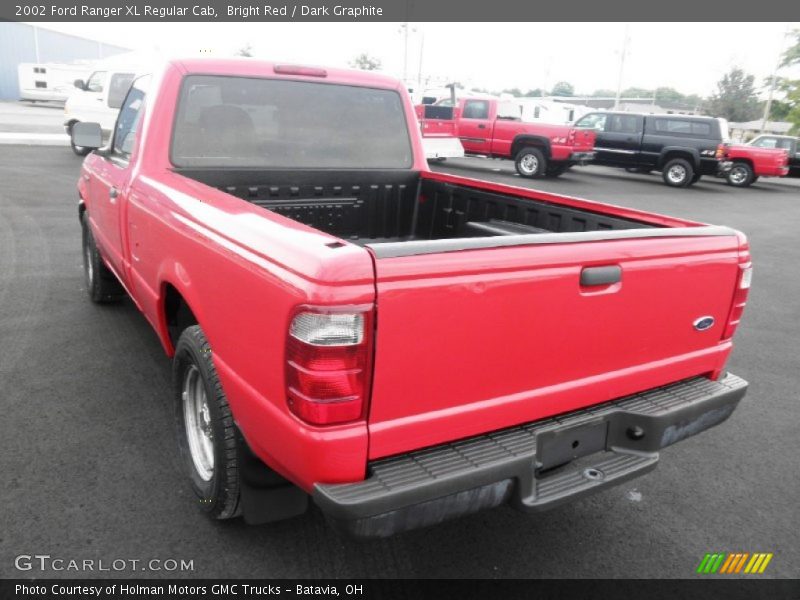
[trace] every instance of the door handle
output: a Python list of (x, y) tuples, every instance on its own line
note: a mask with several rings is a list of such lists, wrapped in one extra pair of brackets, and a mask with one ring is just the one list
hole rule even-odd
[(103, 102), (103, 98), (96, 98), (96, 101), (99, 102)]
[(479, 129), (485, 129), (486, 127), (486, 125), (484, 124), (478, 124), (477, 127)]
[(580, 286), (591, 286), (610, 285), (621, 281), (621, 267), (615, 265), (611, 266), (589, 267), (582, 269), (580, 277)]

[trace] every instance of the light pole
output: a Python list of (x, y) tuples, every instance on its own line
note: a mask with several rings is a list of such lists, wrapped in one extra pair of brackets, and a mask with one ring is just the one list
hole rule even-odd
[(400, 24), (400, 30), (403, 34), (404, 40), (403, 67), (403, 81), (406, 82), (408, 75), (408, 39), (410, 30), (411, 31), (416, 33), (416, 29), (410, 27), (408, 22)]
[(622, 86), (623, 75), (625, 59), (628, 51), (628, 45), (630, 40), (629, 35), (629, 24), (625, 24), (623, 43), (620, 55), (620, 62), (618, 78), (618, 82), (614, 106), (615, 110), (619, 109), (620, 105)]

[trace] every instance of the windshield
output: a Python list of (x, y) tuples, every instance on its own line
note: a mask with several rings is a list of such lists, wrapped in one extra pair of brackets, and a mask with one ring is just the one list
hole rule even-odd
[(172, 162), (177, 166), (261, 167), (266, 168), (352, 168), (356, 169), (409, 168), (412, 164), (412, 151), (401, 97), (397, 91), (291, 80), (212, 76), (188, 76), (183, 83), (172, 141)]

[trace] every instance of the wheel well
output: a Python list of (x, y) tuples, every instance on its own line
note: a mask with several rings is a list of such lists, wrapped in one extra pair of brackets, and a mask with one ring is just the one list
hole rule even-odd
[(198, 321), (188, 304), (178, 290), (170, 284), (166, 284), (164, 296), (164, 311), (168, 334), (174, 349), (182, 332), (187, 328), (198, 323)]
[(697, 164), (694, 156), (690, 153), (677, 150), (679, 151), (670, 151), (664, 154), (661, 160), (660, 164), (662, 167), (668, 163), (669, 161), (677, 158), (681, 158), (687, 160), (695, 168)]
[(732, 161), (734, 164), (739, 163), (747, 164), (751, 169), (754, 169), (754, 165), (751, 159), (747, 158), (737, 158)]
[(545, 155), (546, 158), (549, 158), (550, 152), (549, 144), (545, 139), (534, 137), (523, 137), (521, 138), (516, 138), (512, 143), (510, 154), (512, 158), (516, 158), (516, 154), (524, 147), (533, 147), (541, 149)]

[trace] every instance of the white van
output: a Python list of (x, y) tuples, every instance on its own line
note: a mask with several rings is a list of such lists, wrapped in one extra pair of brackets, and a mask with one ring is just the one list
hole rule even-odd
[[(123, 101), (134, 79), (145, 72), (141, 66), (121, 65), (105, 66), (97, 65), (87, 80), (78, 79), (74, 81), (74, 89), (66, 101), (64, 111), (64, 124), (67, 134), (71, 136), (71, 129), (76, 122), (95, 122), (100, 124), (105, 137), (110, 136)], [(79, 155), (85, 155), (90, 150), (71, 144), (74, 152)]]

